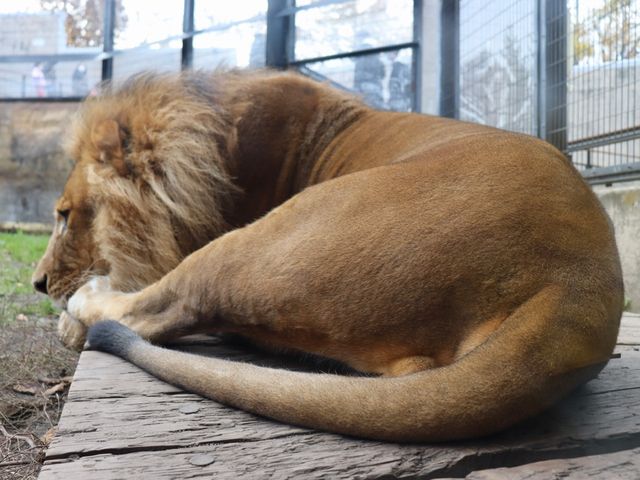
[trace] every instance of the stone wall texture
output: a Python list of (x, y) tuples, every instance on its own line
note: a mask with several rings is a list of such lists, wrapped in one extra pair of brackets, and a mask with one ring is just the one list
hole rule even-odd
[(61, 145), (66, 135), (66, 131), (77, 108), (77, 103), (62, 102), (58, 103), (50, 102), (33, 103), (25, 102), (6, 102), (0, 104), (0, 222), (32, 222), (51, 223), (54, 201), (61, 191), (72, 165), (71, 160), (64, 155)]

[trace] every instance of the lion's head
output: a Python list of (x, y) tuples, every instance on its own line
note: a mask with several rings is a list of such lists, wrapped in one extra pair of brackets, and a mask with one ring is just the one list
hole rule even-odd
[(66, 151), (76, 162), (55, 208), (55, 227), (45, 254), (38, 264), (32, 279), (35, 287), (63, 304), (91, 274), (108, 274), (113, 288), (125, 291), (137, 290), (155, 281), (177, 265), (184, 257), (228, 229), (224, 216), (226, 206), (235, 189), (224, 166), (225, 140), (229, 127), (224, 111), (215, 103), (213, 77), (199, 72), (180, 76), (141, 75), (129, 81), (119, 89), (105, 93), (83, 104), (72, 127)]

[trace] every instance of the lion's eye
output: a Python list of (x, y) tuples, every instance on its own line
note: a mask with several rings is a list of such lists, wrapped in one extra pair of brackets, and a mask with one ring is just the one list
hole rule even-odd
[(62, 209), (64, 210), (59, 210), (57, 211), (58, 215), (64, 219), (66, 221), (67, 221), (70, 213), (70, 209)]
[(60, 209), (56, 211), (58, 212), (57, 213), (62, 220), (60, 227), (61, 232), (65, 230), (67, 226), (69, 216), (70, 212), (70, 209)]

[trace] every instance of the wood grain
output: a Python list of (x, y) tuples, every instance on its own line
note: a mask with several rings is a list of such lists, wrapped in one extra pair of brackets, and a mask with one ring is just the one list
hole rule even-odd
[[(479, 440), (438, 445), (402, 445), (358, 440), (281, 424), (230, 408), (182, 391), (160, 381), (122, 360), (99, 352), (83, 352), (56, 437), (48, 450), (39, 479), (185, 478), (337, 478), (442, 478), (447, 477), (480, 479), (557, 478), (582, 478), (582, 472), (598, 472), (605, 464), (625, 478), (625, 465), (637, 471), (637, 450), (640, 446), (640, 352), (635, 340), (640, 318), (625, 317), (620, 338), (627, 342), (619, 358), (612, 359), (600, 376), (548, 411), (501, 434)], [(215, 339), (186, 341), (180, 348), (237, 360), (272, 365), (280, 363), (290, 366), (293, 360), (249, 353), (246, 349), (224, 345)]]

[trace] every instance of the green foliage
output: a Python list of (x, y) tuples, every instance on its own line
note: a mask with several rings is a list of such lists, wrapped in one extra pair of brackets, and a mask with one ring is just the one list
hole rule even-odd
[(0, 252), (9, 254), (13, 260), (21, 263), (25, 263), (29, 264), (37, 262), (44, 252), (48, 241), (48, 237), (43, 235), (30, 235), (20, 232), (16, 233), (0, 233)]
[(18, 314), (41, 316), (48, 316), (56, 314), (57, 310), (49, 298), (35, 293), (31, 284), (31, 276), (37, 262), (44, 252), (49, 238), (42, 235), (31, 235), (20, 232), (18, 233), (0, 233), (0, 324), (14, 320)]
[[(104, 22), (105, 0), (40, 0), (40, 5), (44, 11), (53, 12), (62, 12), (66, 15), (65, 22), (65, 28), (67, 39), (67, 46), (80, 47), (93, 47), (102, 45)], [(126, 27), (128, 19), (122, 0), (115, 0), (115, 32), (116, 36)]]
[(572, 36), (574, 63), (577, 64), (586, 59), (596, 59), (603, 62), (609, 62), (637, 58), (640, 53), (640, 40), (635, 33), (640, 25), (640, 16), (633, 0), (605, 0), (601, 6), (590, 11), (588, 15), (572, 24)]

